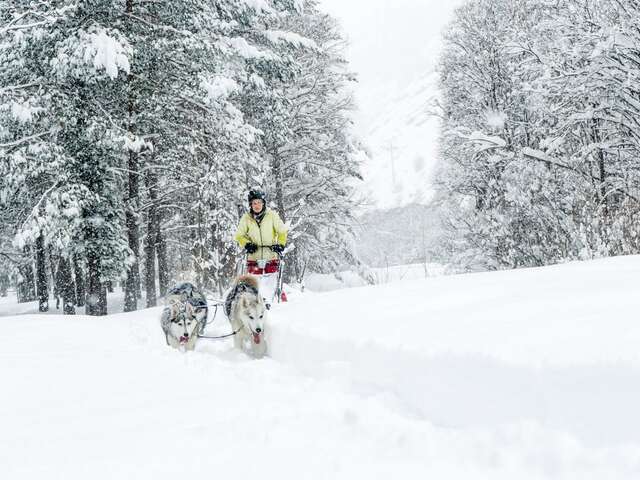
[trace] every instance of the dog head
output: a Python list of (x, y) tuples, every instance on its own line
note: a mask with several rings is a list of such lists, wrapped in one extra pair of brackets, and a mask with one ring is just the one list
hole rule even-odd
[(244, 328), (250, 331), (253, 338), (254, 343), (260, 343), (261, 339), (264, 334), (265, 329), (266, 309), (264, 302), (260, 295), (255, 295), (246, 293), (241, 295), (237, 303), (237, 310), (238, 316), (242, 322)]
[(193, 306), (187, 302), (183, 303), (175, 303), (171, 305), (171, 318), (169, 328), (170, 332), (175, 338), (179, 339), (179, 343), (182, 345), (186, 344), (194, 335), (197, 335), (197, 330), (199, 323), (199, 319)]

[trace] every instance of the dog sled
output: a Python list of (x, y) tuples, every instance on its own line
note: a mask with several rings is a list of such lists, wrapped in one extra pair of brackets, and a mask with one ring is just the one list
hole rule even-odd
[[(283, 288), (283, 273), (285, 265), (284, 255), (279, 252), (277, 261), (269, 260), (248, 261), (246, 252), (237, 260), (235, 272), (237, 277), (247, 274), (256, 276), (261, 280), (267, 275), (275, 275), (275, 287), (271, 296), (267, 301), (267, 306), (274, 302), (280, 303), (288, 300)], [(224, 299), (210, 298), (209, 303), (212, 313), (210, 317), (205, 323), (198, 337), (213, 340), (228, 338), (238, 334), (237, 330), (227, 334), (216, 336), (206, 335), (204, 331), (206, 327), (214, 322), (218, 314), (218, 310), (222, 309), (226, 318), (229, 318), (231, 303), (235, 294), (233, 287), (224, 294)]]
[(279, 252), (275, 252), (279, 258), (272, 260), (248, 260), (246, 253), (242, 256), (240, 261), (236, 264), (236, 277), (245, 274), (249, 274), (257, 276), (261, 281), (272, 276), (275, 284), (271, 295), (266, 300), (268, 304), (286, 302), (287, 298), (283, 288), (283, 275), (285, 264), (284, 255)]
[[(198, 339), (216, 340), (234, 337), (234, 344), (238, 347), (249, 343), (251, 354), (258, 358), (266, 354), (263, 317), (272, 302), (287, 301), (283, 289), (283, 280), (284, 260), (282, 255), (278, 252), (278, 261), (266, 261), (248, 262), (245, 254), (240, 258), (236, 267), (237, 279), (221, 300), (199, 289), (191, 283), (183, 282), (170, 289), (166, 296), (166, 305), (161, 316), (161, 325), (168, 345), (178, 349), (193, 350)], [(231, 332), (221, 335), (211, 335), (206, 332), (207, 327), (215, 321), (221, 308), (231, 326)], [(241, 306), (238, 309), (231, 310), (233, 305)], [(263, 281), (271, 282), (267, 285), (262, 285)]]

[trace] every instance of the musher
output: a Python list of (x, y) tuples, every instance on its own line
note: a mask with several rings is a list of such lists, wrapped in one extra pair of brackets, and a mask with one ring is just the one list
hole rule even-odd
[(247, 253), (247, 272), (257, 276), (260, 281), (260, 293), (265, 299), (268, 309), (273, 301), (278, 287), (278, 273), (280, 266), (279, 256), (283, 253), (286, 243), (288, 230), (276, 211), (267, 207), (267, 198), (265, 193), (258, 189), (251, 189), (248, 195), (249, 211), (241, 217), (235, 239), (238, 243)]

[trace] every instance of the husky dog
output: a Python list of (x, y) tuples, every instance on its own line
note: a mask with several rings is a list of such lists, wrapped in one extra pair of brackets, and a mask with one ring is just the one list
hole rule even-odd
[(184, 283), (178, 285), (170, 290), (167, 295), (168, 304), (163, 311), (161, 318), (161, 324), (168, 345), (177, 348), (182, 347), (186, 350), (193, 350), (199, 334), (205, 327), (208, 309), (205, 297), (190, 283)]
[(266, 306), (263, 298), (259, 293), (258, 279), (251, 275), (243, 275), (237, 278), (225, 301), (225, 312), (230, 322), (234, 332), (238, 332), (234, 336), (234, 346), (248, 353), (256, 358), (262, 358), (267, 352), (267, 345), (265, 339)]

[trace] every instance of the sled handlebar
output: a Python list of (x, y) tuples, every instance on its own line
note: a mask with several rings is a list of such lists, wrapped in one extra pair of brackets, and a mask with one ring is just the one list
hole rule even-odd
[[(263, 248), (267, 248), (269, 249), (275, 253), (277, 253), (279, 257), (284, 257), (284, 252), (278, 252), (272, 249), (275, 245), (257, 245), (257, 249)], [(247, 250), (242, 249), (239, 256), (244, 257), (248, 255), (248, 254)]]

